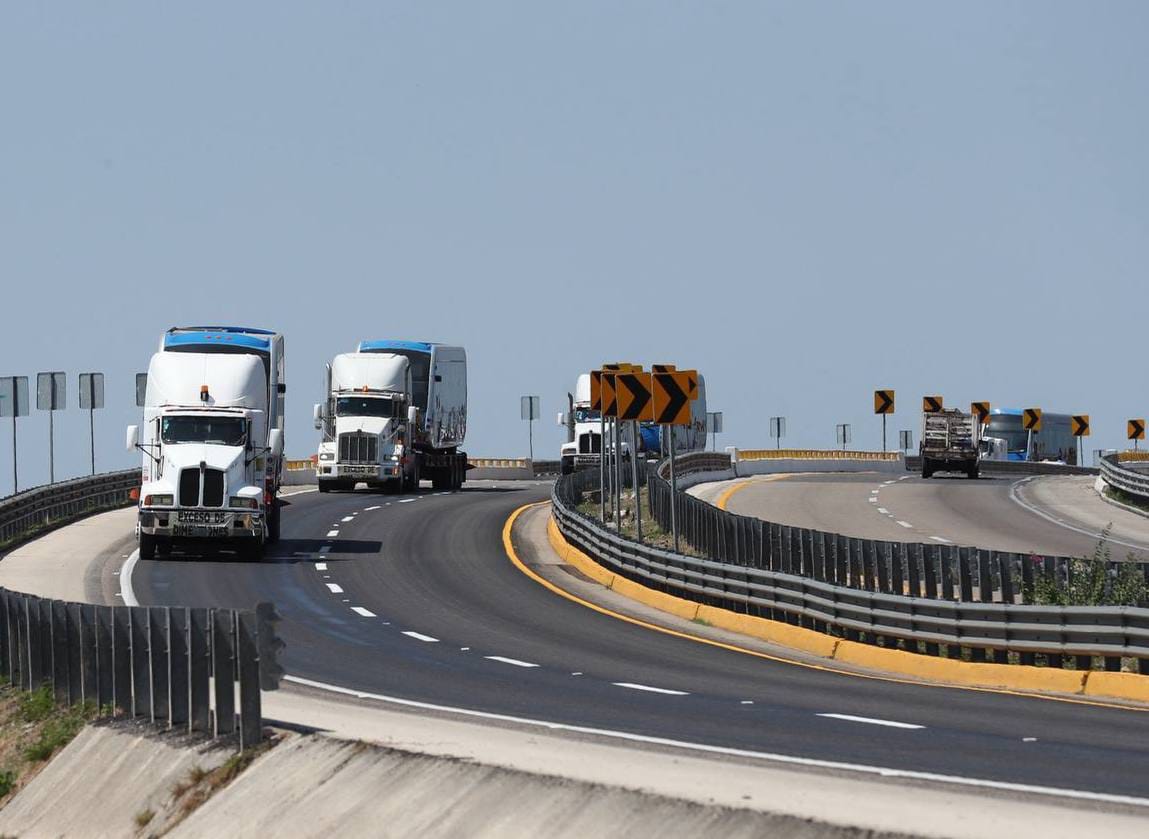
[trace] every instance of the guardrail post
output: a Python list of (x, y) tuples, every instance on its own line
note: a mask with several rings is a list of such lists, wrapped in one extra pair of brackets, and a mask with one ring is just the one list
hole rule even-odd
[(64, 704), (70, 703), (69, 668), (67, 621), (67, 606), (64, 602), (52, 600), (49, 604), (51, 619), (52, 673), (55, 701)]
[(129, 611), (131, 643), (132, 696), (131, 713), (133, 717), (143, 716), (149, 713), (151, 701), (149, 655), (148, 647), (149, 639), (149, 621), (147, 607), (127, 607)]
[(168, 687), (168, 719), (171, 728), (186, 728), (189, 716), (188, 710), (189, 698), (189, 671), (187, 635), (188, 627), (188, 609), (172, 607), (167, 610), (167, 619), (166, 634), (168, 645), (168, 669), (167, 673)]
[(211, 705), (210, 692), (211, 682), (210, 615), (207, 609), (201, 608), (188, 609), (188, 689), (189, 713), (188, 728), (189, 732), (209, 732), (211, 728)]
[(256, 640), (257, 626), (254, 612), (245, 611), (236, 613), (237, 621), (236, 625), (240, 711), (239, 715), (240, 745), (243, 749), (252, 747), (260, 741), (262, 734), (261, 701), (259, 671), (260, 666)]
[(133, 690), (131, 607), (115, 606), (112, 610), (112, 645), (113, 703), (118, 712), (134, 715)]
[(46, 598), (38, 600), (35, 618), (39, 624), (42, 641), (41, 646), (41, 671), (45, 679), (52, 679), (54, 670), (54, 652), (52, 634), (53, 627), (52, 616), (52, 600)]
[(112, 606), (96, 606), (95, 611), (96, 674), (96, 703), (102, 716), (106, 709), (114, 705), (114, 686), (112, 626)]
[(215, 719), (214, 732), (215, 736), (234, 733), (235, 729), (235, 668), (234, 645), (234, 612), (230, 610), (217, 609), (212, 611), (212, 651), (215, 703)]
[(877, 590), (883, 593), (892, 593), (891, 582), (892, 544), (887, 542), (875, 542), (874, 547), (874, 558), (877, 576)]
[(27, 651), (26, 656), (28, 667), (26, 684), (28, 690), (36, 690), (42, 683), (45, 675), (42, 668), (44, 638), (40, 628), (38, 598), (27, 595), (24, 599), (24, 619), (26, 626)]
[(849, 587), (850, 583), (849, 538), (842, 535), (835, 535), (835, 583), (840, 586), (845, 587)]
[(905, 581), (905, 568), (907, 553), (907, 545), (903, 543), (892, 543), (891, 548), (891, 589), (893, 593), (902, 596), (909, 594)]
[(78, 613), (78, 639), (80, 658), (81, 698), (83, 703), (90, 703), (98, 708), (96, 626), (95, 606), (90, 604), (81, 604)]
[(876, 578), (874, 556), (874, 552), (875, 546), (873, 540), (867, 539), (861, 539), (861, 559), (862, 563), (861, 576), (861, 588), (867, 591), (873, 591), (875, 588)]
[(0, 673), (7, 677), (11, 677), (11, 642), (9, 628), (7, 591), (0, 587)]
[(77, 704), (83, 701), (82, 640), (80, 622), (80, 603), (65, 603), (65, 609), (67, 640), (66, 650), (68, 674), (68, 704)]
[(9, 613), (11, 621), (11, 636), (14, 646), (12, 658), (13, 672), (10, 683), (18, 687), (27, 687), (27, 650), (26, 641), (27, 633), (24, 608), (24, 597), (13, 593), (7, 593), (7, 597), (9, 601)]
[(169, 667), (168, 644), (166, 636), (166, 630), (168, 622), (168, 607), (148, 607), (148, 618), (150, 699), (149, 713), (152, 723), (167, 721), (169, 706), (169, 694), (168, 673)]

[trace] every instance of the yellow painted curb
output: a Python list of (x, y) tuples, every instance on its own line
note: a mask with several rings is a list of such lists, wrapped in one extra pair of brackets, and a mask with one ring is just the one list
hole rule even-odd
[(794, 473), (777, 473), (777, 474), (758, 476), (747, 478), (738, 483), (732, 485), (722, 492), (716, 500), (715, 505), (718, 509), (726, 510), (731, 497), (735, 494), (755, 484), (780, 480), (790, 477)]
[(1149, 702), (1149, 677), (1137, 674), (1121, 672), (1089, 671), (1085, 680), (1084, 693), (1090, 696), (1113, 697), (1144, 702)]
[[(783, 623), (701, 604), (651, 589), (608, 571), (564, 539), (552, 515), (548, 522), (548, 538), (557, 555), (587, 576), (629, 598), (680, 617), (703, 621), (714, 627), (746, 635), (837, 662), (926, 681), (931, 686), (945, 686), (1033, 696), (1052, 700), (1139, 710), (1149, 710), (1082, 699), (1044, 695), (1040, 692), (1149, 702), (1149, 676), (1126, 673), (1093, 672), (951, 660), (853, 642)], [(764, 658), (786, 661), (777, 657), (716, 642), (638, 621), (575, 598), (539, 578), (540, 582), (555, 591), (603, 613), (662, 632)], [(844, 674), (890, 681), (901, 681), (893, 676), (861, 674), (835, 671)], [(510, 528), (523, 507), (509, 518), (504, 530), (504, 542), (509, 545)], [(788, 661), (799, 666), (816, 666), (796, 661)]]
[(832, 658), (839, 639), (807, 629), (755, 616), (736, 613), (713, 606), (703, 605), (698, 608), (697, 618), (714, 627), (743, 634), (777, 644), (827, 658)]

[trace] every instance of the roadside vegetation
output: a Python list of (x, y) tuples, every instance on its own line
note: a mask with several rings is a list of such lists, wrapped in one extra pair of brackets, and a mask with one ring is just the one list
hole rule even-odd
[(4, 680), (0, 685), (0, 807), (17, 791), (31, 780), (49, 758), (74, 738), (86, 723), (97, 715), (94, 705), (64, 707), (56, 704), (50, 683), (30, 693), (14, 688)]
[(1103, 490), (1104, 495), (1109, 498), (1120, 503), (1143, 511), (1149, 514), (1149, 501), (1142, 497), (1133, 495), (1116, 488), (1106, 485)]
[(1110, 525), (1104, 529), (1091, 557), (1072, 558), (1064, 570), (1047, 571), (1039, 557), (1033, 556), (1030, 561), (1035, 562), (1033, 587), (1026, 594), (1026, 602), (1042, 605), (1077, 606), (1149, 606), (1149, 591), (1141, 564), (1133, 554), (1128, 554), (1125, 562), (1112, 562), (1109, 540)]
[[(673, 541), (672, 534), (660, 526), (650, 513), (645, 493), (643, 492), (641, 522), (643, 544), (665, 550), (673, 550)], [(604, 526), (625, 538), (637, 541), (637, 531), (635, 515), (635, 494), (632, 490), (622, 492), (621, 503), (621, 529), (616, 528), (614, 518)], [(577, 507), (579, 513), (596, 521), (601, 521), (601, 510), (598, 490), (586, 492)], [(686, 542), (680, 532), (679, 553), (690, 556), (702, 556), (699, 552)]]

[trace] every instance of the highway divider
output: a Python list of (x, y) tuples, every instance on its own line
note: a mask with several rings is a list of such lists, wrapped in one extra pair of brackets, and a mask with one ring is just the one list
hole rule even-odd
[[(1149, 501), (1149, 465), (1141, 455), (1148, 453), (1134, 452), (1105, 455), (1101, 460), (1100, 477), (1110, 487), (1128, 495), (1133, 496), (1142, 501)], [(1140, 464), (1135, 467), (1130, 464)]]
[(140, 486), (140, 469), (131, 469), (59, 482), (34, 488), (0, 499), (0, 549), (11, 547), (22, 541), (91, 514), (125, 506), (134, 503), (130, 493)]
[(730, 467), (738, 477), (760, 474), (801, 472), (875, 472), (904, 473), (906, 469), (904, 458), (900, 452), (879, 452), (840, 450), (792, 449), (739, 449), (730, 446), (726, 450)]
[[(929, 671), (931, 658), (971, 664), (994, 663), (1067, 670), (1084, 686), (1084, 673), (1098, 667), (1096, 685), (1119, 681), (1133, 697), (1149, 700), (1149, 680), (1121, 671), (1123, 664), (1133, 672), (1149, 674), (1149, 609), (1130, 606), (1060, 606), (1036, 602), (1043, 584), (1068, 584), (1079, 571), (1071, 558), (1026, 555), (953, 545), (883, 542), (788, 526), (726, 512), (683, 492), (671, 494), (664, 463), (647, 474), (650, 513), (663, 529), (670, 530), (670, 505), (674, 503), (681, 536), (690, 548), (688, 553), (675, 553), (626, 539), (576, 509), (584, 494), (598, 490), (598, 473), (586, 472), (560, 478), (552, 494), (554, 519), (563, 537), (613, 574), (660, 593), (739, 615), (827, 635), (849, 642), (854, 663), (868, 661), (878, 667), (894, 653), (918, 659), (921, 672)], [(721, 464), (713, 453), (676, 458), (676, 471), (688, 481), (691, 474), (713, 474)], [(1147, 570), (1144, 564), (1110, 563), (1105, 570), (1112, 577), (1135, 572), (1144, 580)]]

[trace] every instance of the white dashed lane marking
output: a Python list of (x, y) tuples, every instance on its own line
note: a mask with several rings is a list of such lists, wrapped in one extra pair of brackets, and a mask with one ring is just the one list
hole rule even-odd
[(904, 528), (911, 529), (913, 528), (912, 524), (898, 519), (897, 524)]
[(901, 722), (834, 713), (819, 713), (818, 717), (837, 719), (852, 722), (876, 725), (887, 727), (903, 729), (911, 729), (915, 730), (925, 728), (925, 726)]
[(338, 584), (330, 583), (325, 584), (329, 589), (331, 593), (336, 594), (343, 593), (343, 589)]
[(376, 505), (367, 508), (366, 507), (364, 511), (373, 511), (381, 509), (381, 505)]
[(439, 639), (413, 631), (403, 631), (402, 634), (417, 640), (430, 643), (437, 643)]
[(406, 499), (402, 499), (397, 503), (409, 503), (418, 500), (417, 498), (410, 498)]
[(376, 617), (376, 614), (365, 608), (360, 606), (355, 606), (350, 608), (358, 614), (363, 617)]
[(326, 535), (326, 538), (331, 538), (339, 536), (339, 532), (338, 529), (329, 531)]
[(342, 517), (341, 522), (345, 523), (353, 520), (353, 516), (347, 516), (343, 518)]
[(929, 538), (934, 541), (941, 543), (948, 544), (952, 544), (951, 540), (946, 539), (942, 537), (936, 536), (930, 536)]
[(315, 562), (315, 569), (318, 571), (324, 571), (328, 570), (327, 563), (323, 562)]
[(889, 512), (888, 509), (887, 509), (883, 507), (879, 507), (877, 511), (882, 514), (887, 514), (888, 516)]
[(617, 682), (612, 684), (619, 687), (635, 690), (648, 692), (667, 695), (684, 696), (689, 694), (684, 691), (674, 690), (649, 686), (633, 683), (621, 683)]
[(536, 664), (502, 656), (484, 656), (485, 659), (524, 668), (534, 668), (540, 666)]

